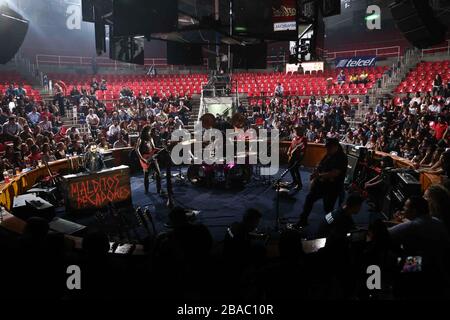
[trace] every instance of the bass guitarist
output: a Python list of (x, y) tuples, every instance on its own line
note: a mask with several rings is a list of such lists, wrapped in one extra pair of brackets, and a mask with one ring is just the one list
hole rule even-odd
[(326, 155), (321, 161), (316, 169), (311, 176), (311, 187), (304, 204), (303, 211), (300, 216), (299, 222), (294, 226), (298, 228), (305, 227), (308, 223), (308, 218), (312, 210), (314, 204), (318, 199), (323, 199), (325, 215), (333, 210), (337, 199), (344, 187), (344, 182), (346, 174), (348, 162), (348, 158), (338, 140), (334, 138), (329, 138), (326, 143)]

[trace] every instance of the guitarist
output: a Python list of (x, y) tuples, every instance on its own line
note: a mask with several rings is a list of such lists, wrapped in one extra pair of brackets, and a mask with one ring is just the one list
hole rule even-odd
[(343, 150), (338, 140), (334, 138), (329, 138), (326, 143), (326, 155), (320, 162), (318, 166), (311, 176), (311, 188), (305, 200), (302, 214), (300, 216), (299, 222), (294, 226), (298, 228), (304, 227), (308, 224), (307, 221), (315, 202), (320, 199), (323, 199), (324, 209), (325, 213), (331, 212), (334, 208), (336, 201), (344, 186), (344, 182), (346, 174), (348, 162), (347, 156)]
[(156, 129), (151, 127), (150, 125), (145, 125), (143, 128), (136, 144), (136, 151), (140, 161), (141, 166), (144, 172), (144, 182), (145, 194), (148, 194), (149, 188), (149, 173), (151, 168), (154, 172), (154, 177), (156, 181), (157, 193), (162, 195), (161, 184), (161, 173), (158, 161), (156, 156), (159, 150), (156, 148), (155, 143), (153, 137)]
[(307, 145), (307, 140), (305, 136), (305, 131), (303, 127), (297, 126), (294, 129), (294, 137), (288, 150), (288, 163), (291, 176), (292, 176), (294, 188), (296, 191), (300, 191), (303, 187), (300, 172), (300, 164), (304, 157), (306, 151)]

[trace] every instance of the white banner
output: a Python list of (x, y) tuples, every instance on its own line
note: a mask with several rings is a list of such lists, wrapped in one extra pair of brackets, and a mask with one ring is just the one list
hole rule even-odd
[[(318, 61), (314, 62), (305, 62), (301, 63), (302, 68), (303, 72), (310, 71), (308, 72), (315, 71), (323, 71), (324, 69), (324, 62)], [(286, 64), (286, 73), (291, 72), (297, 72), (299, 68), (299, 64)]]
[(296, 29), (296, 22), (294, 21), (290, 21), (292, 22), (286, 22), (274, 23), (274, 30), (275, 32), (282, 31), (291, 31), (289, 30), (295, 31)]

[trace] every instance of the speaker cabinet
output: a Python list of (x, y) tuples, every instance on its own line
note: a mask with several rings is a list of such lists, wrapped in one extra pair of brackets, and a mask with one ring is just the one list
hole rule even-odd
[(348, 185), (349, 185), (355, 180), (358, 168), (359, 160), (359, 158), (351, 155), (349, 155), (348, 158), (348, 163), (346, 176), (345, 180), (345, 184)]
[(16, 216), (24, 220), (26, 220), (32, 217), (40, 217), (50, 221), (55, 217), (55, 210), (54, 206), (45, 200), (39, 197), (34, 194), (23, 194), (25, 195), (20, 195), (14, 198), (12, 213)]
[(0, 56), (0, 64), (5, 64), (9, 62), (15, 55), (21, 46), (25, 38), (28, 28), (29, 23), (19, 14), (5, 5), (0, 6), (0, 41), (1, 45)]
[(446, 28), (435, 16), (427, 0), (404, 0), (395, 2), (390, 5), (392, 15), (398, 28), (404, 35), (407, 40), (416, 47), (423, 49), (440, 43), (445, 40)]
[(242, 46), (232, 46), (233, 62), (233, 67), (236, 69), (267, 69), (267, 44), (263, 42), (264, 43)]
[(322, 0), (322, 9), (323, 17), (328, 17), (341, 14), (341, 0)]
[(203, 65), (202, 45), (174, 42), (167, 42), (167, 63), (170, 65), (185, 65), (190, 66), (199, 65)]
[(127, 36), (150, 35), (153, 33), (164, 33), (176, 31), (178, 26), (178, 0), (113, 0), (113, 8), (115, 35), (118, 36)]

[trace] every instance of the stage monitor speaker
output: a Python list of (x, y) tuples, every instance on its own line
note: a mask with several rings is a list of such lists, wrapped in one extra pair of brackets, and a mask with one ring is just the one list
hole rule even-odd
[(321, 6), (323, 17), (328, 17), (341, 14), (341, 0), (322, 0), (322, 6)]
[(232, 46), (233, 64), (234, 69), (267, 69), (267, 44), (264, 42), (260, 44), (249, 45), (243, 46)]
[(178, 22), (178, 0), (114, 0), (113, 5), (113, 11), (115, 34), (117, 36), (131, 36), (144, 35), (148, 36), (154, 33), (169, 33), (177, 30)]
[(24, 40), (28, 30), (29, 22), (23, 18), (20, 14), (10, 8), (6, 5), (2, 5), (0, 8), (0, 41), (1, 45), (0, 56), (0, 64), (5, 64), (9, 62), (15, 55), (18, 51), (22, 44)]
[(55, 207), (51, 204), (45, 200), (39, 197), (34, 194), (23, 194), (25, 195), (20, 195), (14, 198), (12, 213), (16, 216), (24, 220), (26, 220), (32, 217), (40, 217), (50, 221), (55, 217)]
[(199, 65), (203, 65), (202, 47), (201, 45), (197, 45), (185, 43), (173, 42), (167, 42), (167, 63), (170, 65), (185, 65), (190, 66)]
[(416, 47), (423, 49), (440, 43), (445, 40), (446, 28), (435, 16), (429, 2), (424, 0), (405, 0), (393, 2), (390, 6), (392, 14), (398, 28), (404, 35), (406, 39)]
[(273, 32), (272, 11), (272, 0), (235, 0), (233, 3), (233, 35), (266, 35)]

